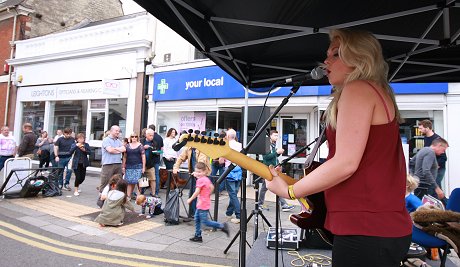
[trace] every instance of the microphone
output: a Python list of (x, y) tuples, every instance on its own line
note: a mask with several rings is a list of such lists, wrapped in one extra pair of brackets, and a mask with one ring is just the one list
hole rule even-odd
[(280, 82), (282, 84), (288, 84), (306, 81), (307, 80), (318, 80), (323, 78), (326, 74), (326, 70), (325, 70), (321, 67), (319, 66), (315, 68), (309, 73), (297, 75), (286, 79)]
[(174, 151), (178, 151), (183, 147), (186, 145), (187, 141), (187, 139), (183, 139), (185, 140), (182, 140), (182, 142), (177, 142), (172, 145), (172, 147)]

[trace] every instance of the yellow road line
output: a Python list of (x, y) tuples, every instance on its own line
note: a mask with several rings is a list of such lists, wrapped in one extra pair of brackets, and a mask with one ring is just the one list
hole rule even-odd
[(5, 230), (0, 228), (0, 235), (1, 235), (37, 248), (63, 255), (80, 258), (97, 261), (117, 264), (129, 266), (162, 266), (160, 265), (155, 265), (139, 262), (124, 260), (123, 259), (111, 258), (100, 256), (93, 255), (79, 252), (75, 252), (63, 249), (58, 248), (42, 243), (32, 240), (10, 233)]
[(222, 267), (225, 265), (217, 265), (213, 264), (199, 263), (188, 261), (175, 260), (156, 257), (146, 256), (138, 254), (118, 252), (114, 251), (94, 248), (76, 245), (66, 243), (49, 238), (34, 233), (13, 225), (2, 221), (0, 221), (0, 226), (10, 229), (14, 231), (33, 238), (56, 245), (60, 247), (65, 247), (77, 250), (97, 253), (105, 255), (115, 256), (120, 257), (137, 259), (151, 261), (189, 266), (217, 267)]

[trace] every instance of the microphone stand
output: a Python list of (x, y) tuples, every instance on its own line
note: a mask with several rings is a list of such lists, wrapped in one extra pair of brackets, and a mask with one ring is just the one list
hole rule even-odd
[[(246, 188), (245, 184), (241, 183), (241, 202), (240, 225), (240, 239), (239, 262), (239, 266), (245, 267), (246, 255), (246, 237), (247, 227), (246, 220), (247, 216), (246, 205)], [(270, 124), (273, 119), (281, 110), (288, 102), (290, 98), (300, 89), (301, 83), (297, 83), (299, 84), (294, 84), (290, 91), (289, 95), (284, 98), (281, 103), (276, 109), (272, 115), (268, 118), (254, 135), (250, 142), (239, 152), (246, 155), (248, 150), (251, 146), (261, 134), (265, 132), (265, 128)], [(234, 163), (230, 165), (223, 174), (219, 177), (218, 181), (219, 185), (235, 167)], [(276, 262), (276, 266), (278, 266), (278, 262)]]

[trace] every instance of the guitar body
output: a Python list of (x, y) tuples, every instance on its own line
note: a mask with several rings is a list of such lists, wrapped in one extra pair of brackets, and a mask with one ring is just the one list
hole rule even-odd
[(292, 223), (303, 229), (309, 229), (320, 228), (320, 229), (324, 228), (324, 225), (327, 211), (324, 200), (324, 195), (323, 191), (318, 193), (314, 194), (308, 196), (308, 200), (310, 205), (314, 208), (314, 212), (309, 213), (309, 212), (304, 211), (298, 214), (291, 214), (289, 218)]

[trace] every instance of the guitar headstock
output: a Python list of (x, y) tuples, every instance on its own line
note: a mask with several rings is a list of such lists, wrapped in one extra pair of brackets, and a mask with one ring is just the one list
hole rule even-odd
[(195, 148), (202, 152), (211, 158), (225, 157), (233, 150), (229, 146), (227, 141), (223, 137), (216, 133), (213, 137), (206, 135), (206, 132), (201, 132), (198, 130), (193, 131), (191, 128), (188, 132), (181, 135), (178, 142), (186, 142), (184, 146)]

